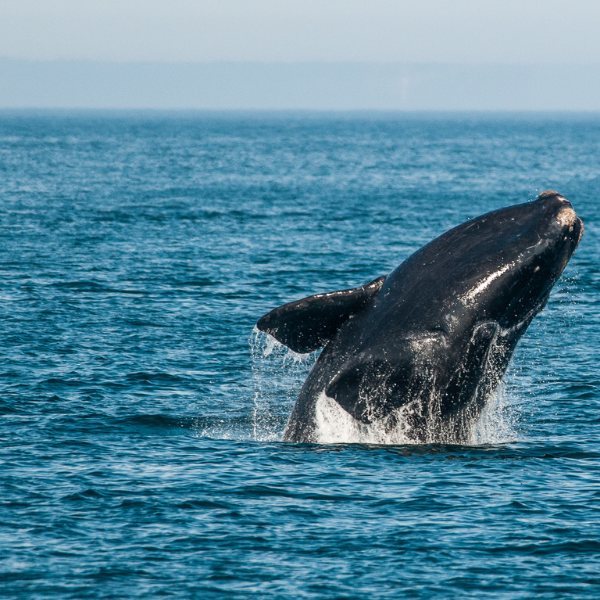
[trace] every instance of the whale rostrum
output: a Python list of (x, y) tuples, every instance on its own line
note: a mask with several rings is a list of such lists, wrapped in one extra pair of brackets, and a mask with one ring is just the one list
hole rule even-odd
[(316, 295), (278, 307), (259, 319), (257, 327), (297, 353), (307, 353), (323, 348), (302, 388), (282, 437), (287, 442), (321, 442), (319, 407), (324, 400), (362, 428), (402, 429), (405, 440), (420, 442), (463, 443), (506, 370), (514, 349), (534, 317), (544, 308), (551, 290), (574, 252), (583, 234), (583, 224), (568, 201), (555, 191), (545, 191), (533, 202), (507, 207), (470, 220), (450, 230), (418, 250), (387, 276), (382, 276), (357, 288)]

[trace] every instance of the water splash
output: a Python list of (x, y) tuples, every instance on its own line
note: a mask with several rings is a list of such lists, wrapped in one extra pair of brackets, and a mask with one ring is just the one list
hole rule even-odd
[(354, 418), (335, 401), (327, 396), (323, 392), (319, 397), (316, 404), (317, 438), (318, 442), (326, 444), (335, 443), (399, 444), (412, 443), (407, 434), (406, 420), (397, 414), (370, 424), (364, 424)]
[(279, 440), (301, 387), (317, 357), (318, 352), (307, 354), (298, 354), (278, 342), (271, 336), (260, 331), (255, 327), (249, 340), (251, 348), (253, 389), (253, 438), (258, 441), (272, 441)]
[(468, 441), (469, 445), (489, 445), (500, 444), (517, 441), (519, 437), (518, 432), (518, 415), (515, 404), (504, 383), (502, 383), (488, 399), (480, 417), (471, 429), (471, 434)]
[[(409, 417), (412, 409), (411, 404), (401, 408), (384, 418), (366, 425), (355, 419), (333, 400), (322, 393), (316, 402), (317, 441), (324, 444), (345, 443), (361, 443), (391, 445), (406, 444), (419, 444), (410, 436)], [(481, 415), (473, 424), (467, 441), (467, 445), (492, 445), (517, 441), (517, 416), (514, 406), (502, 385), (489, 398)], [(438, 433), (432, 432), (431, 439), (436, 439)]]
[[(319, 353), (298, 354), (276, 341), (273, 337), (254, 328), (250, 338), (252, 360), (253, 398), (252, 429), (251, 438), (260, 441), (275, 441), (280, 439), (299, 392)], [(347, 443), (359, 443), (393, 445), (418, 443), (411, 439), (408, 416), (413, 409), (410, 405), (400, 408), (387, 417), (366, 425), (355, 419), (336, 402), (322, 393), (316, 402), (317, 441), (324, 444)], [(467, 444), (472, 445), (483, 445), (513, 442), (518, 439), (517, 428), (518, 416), (511, 396), (507, 393), (505, 385), (501, 385), (488, 399), (480, 417), (473, 422)]]

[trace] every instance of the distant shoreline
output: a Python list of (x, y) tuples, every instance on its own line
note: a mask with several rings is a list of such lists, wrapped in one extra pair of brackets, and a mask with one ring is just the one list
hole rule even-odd
[(600, 65), (511, 65), (360, 63), (263, 63), (224, 62), (204, 63), (122, 63), (82, 61), (35, 61), (0, 58), (0, 109), (136, 110), (221, 111), (274, 111), (449, 112), (600, 112)]

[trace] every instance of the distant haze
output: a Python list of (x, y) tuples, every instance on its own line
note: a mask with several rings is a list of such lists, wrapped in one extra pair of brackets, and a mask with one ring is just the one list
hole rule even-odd
[(594, 0), (504, 0), (496, 2), (477, 0), (157, 0), (101, 0), (0, 0), (0, 108), (306, 109), (457, 110), (600, 110), (600, 1)]
[(453, 65), (409, 65), (350, 63), (309, 63), (291, 64), (231, 63), (185, 64), (71, 62), (31, 62), (0, 59), (0, 108), (201, 109), (224, 110), (240, 109), (371, 110), (600, 110), (600, 67), (585, 66)]

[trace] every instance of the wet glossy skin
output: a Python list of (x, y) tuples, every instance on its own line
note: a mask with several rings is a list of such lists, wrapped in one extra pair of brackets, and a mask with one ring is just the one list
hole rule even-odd
[(550, 292), (577, 246), (583, 232), (583, 225), (568, 201), (556, 193), (544, 192), (536, 201), (491, 212), (452, 229), (417, 251), (388, 276), (379, 292), (361, 311), (347, 319), (324, 349), (304, 384), (284, 434), (284, 440), (299, 442), (318, 441), (315, 414), (317, 399), (323, 391), (358, 421), (367, 424), (376, 424), (388, 419), (400, 408), (410, 406), (407, 416), (409, 437), (417, 441), (461, 442), (506, 370), (515, 346), (536, 314), (545, 306)]

